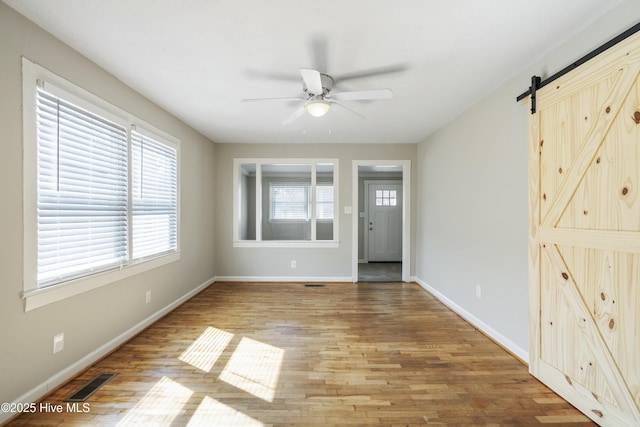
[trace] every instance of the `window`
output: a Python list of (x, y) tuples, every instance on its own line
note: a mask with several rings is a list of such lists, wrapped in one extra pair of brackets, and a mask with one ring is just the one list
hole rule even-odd
[[(25, 144), (24, 166), (25, 218), (25, 300), (37, 294), (39, 290), (61, 284), (81, 285), (97, 275), (102, 277), (86, 289), (96, 287), (127, 276), (122, 271), (131, 268), (131, 275), (178, 258), (170, 257), (161, 262), (150, 263), (144, 268), (133, 268), (144, 261), (178, 253), (178, 142), (170, 137), (25, 59), (23, 63), (23, 84)], [(64, 297), (77, 293), (65, 286)], [(105, 279), (107, 272), (117, 272), (111, 280)]]
[(333, 185), (320, 183), (316, 187), (316, 218), (319, 220), (324, 220), (329, 221), (333, 220), (334, 214), (334, 190)]
[[(312, 206), (312, 186), (309, 184), (286, 184), (270, 183), (270, 220), (298, 220), (307, 221), (311, 220)], [(333, 220), (333, 185), (317, 183), (316, 188), (316, 220)]]
[(288, 184), (270, 183), (270, 190), (269, 194), (270, 204), (270, 220), (299, 220), (306, 221), (310, 220), (311, 208), (311, 186), (308, 184)]
[(337, 208), (334, 203), (337, 198), (337, 160), (307, 159), (234, 159), (234, 246), (336, 246)]
[(397, 194), (396, 190), (376, 190), (376, 206), (397, 206)]
[[(37, 155), (38, 169), (37, 214), (38, 286), (43, 287), (124, 265), (132, 261), (176, 250), (177, 237), (177, 153), (175, 149), (143, 135), (76, 106), (38, 87), (36, 96), (37, 112)], [(128, 182), (128, 142), (130, 138), (131, 142), (132, 179), (131, 228), (129, 223)], [(129, 250), (129, 228), (131, 232), (131, 254)]]
[(125, 128), (65, 101), (39, 88), (37, 94), (37, 161), (38, 171), (37, 206), (38, 286), (45, 286), (97, 271), (118, 266), (127, 261), (127, 132)]
[(136, 132), (132, 132), (132, 225), (133, 229), (132, 250), (132, 258), (136, 260), (176, 250), (177, 246), (177, 154), (175, 149)]

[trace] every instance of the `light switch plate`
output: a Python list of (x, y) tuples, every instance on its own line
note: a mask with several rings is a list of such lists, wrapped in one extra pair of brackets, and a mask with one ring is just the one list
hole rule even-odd
[(63, 350), (64, 348), (64, 333), (56, 334), (53, 338), (53, 352), (54, 354), (59, 352)]

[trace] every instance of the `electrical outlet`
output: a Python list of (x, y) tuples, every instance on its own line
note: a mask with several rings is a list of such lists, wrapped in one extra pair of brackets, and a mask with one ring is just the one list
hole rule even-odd
[(476, 285), (476, 296), (477, 298), (481, 298), (481, 285)]
[(64, 348), (64, 333), (59, 333), (53, 337), (53, 352), (54, 354), (59, 352), (63, 350)]
[(146, 304), (149, 304), (151, 301), (151, 290), (148, 290), (146, 293)]
[(296, 268), (297, 264), (295, 260), (292, 260), (291, 263), (291, 268), (294, 269)]

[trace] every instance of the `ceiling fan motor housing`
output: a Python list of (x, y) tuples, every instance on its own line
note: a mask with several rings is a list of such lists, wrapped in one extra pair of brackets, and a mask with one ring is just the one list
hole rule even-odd
[(303, 79), (303, 85), (304, 91), (309, 97), (309, 99), (319, 96), (323, 99), (332, 90), (334, 83), (334, 79), (330, 76), (321, 72), (320, 74), (321, 81), (323, 92), (321, 95), (315, 94), (309, 91), (309, 89), (306, 85)]

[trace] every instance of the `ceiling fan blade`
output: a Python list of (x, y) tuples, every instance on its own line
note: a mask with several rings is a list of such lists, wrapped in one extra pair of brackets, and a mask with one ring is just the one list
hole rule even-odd
[(335, 75), (333, 76), (336, 82), (340, 81), (369, 77), (386, 74), (391, 74), (406, 71), (409, 67), (405, 64), (395, 64), (397, 65), (392, 65), (365, 70), (348, 73), (340, 75)]
[(284, 120), (283, 120), (282, 124), (285, 125), (289, 124), (293, 122), (302, 116), (305, 112), (306, 111), (304, 106), (302, 106), (299, 108), (293, 113)]
[(243, 99), (240, 101), (245, 102), (253, 102), (272, 101), (302, 101), (306, 100), (304, 98), (296, 97), (283, 97), (281, 98), (259, 98)]
[(310, 69), (300, 69), (301, 74), (304, 82), (309, 92), (315, 95), (321, 95), (323, 92), (321, 75), (319, 71)]
[(393, 97), (393, 93), (391, 89), (377, 89), (373, 90), (368, 90), (356, 91), (342, 92), (332, 93), (330, 98), (343, 101), (358, 100), (371, 100), (390, 99)]
[(312, 38), (310, 44), (313, 62), (313, 66), (314, 66), (316, 70), (322, 70), (322, 72), (326, 72), (328, 69), (328, 55), (327, 40), (325, 36), (317, 35)]
[(267, 71), (252, 69), (247, 69), (244, 73), (247, 77), (254, 78), (265, 79), (277, 81), (282, 81), (299, 82), (299, 76), (293, 73), (283, 73), (271, 71)]
[(366, 119), (364, 118), (366, 117), (356, 111), (340, 103), (333, 101), (332, 101), (331, 105), (336, 105), (358, 116), (362, 119)]

